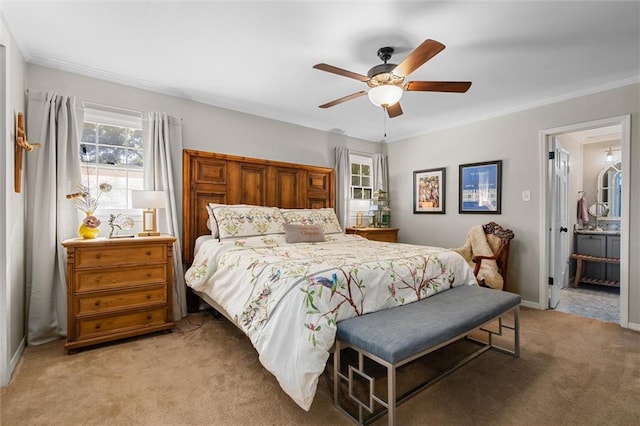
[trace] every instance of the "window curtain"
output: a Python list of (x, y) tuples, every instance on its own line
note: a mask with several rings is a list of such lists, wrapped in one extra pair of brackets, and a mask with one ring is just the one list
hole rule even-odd
[(344, 147), (335, 147), (335, 154), (336, 186), (336, 211), (338, 219), (343, 229), (345, 230), (349, 223), (349, 203), (351, 178), (350, 161), (350, 152), (348, 148)]
[(75, 98), (51, 92), (29, 91), (27, 93), (27, 135), (31, 143), (40, 143), (41, 147), (26, 154), (26, 180), (25, 191), (27, 222), (25, 241), (26, 263), (26, 283), (28, 343), (35, 345), (58, 339), (66, 334), (66, 253), (61, 244), (65, 239), (76, 237), (79, 224), (79, 216), (73, 202), (66, 200), (66, 194), (74, 192), (77, 184), (81, 183), (79, 148), (79, 141), (82, 122), (82, 112)]
[[(174, 322), (187, 316), (186, 293), (181, 252), (182, 230), (182, 213), (176, 200), (182, 200), (182, 134), (181, 119), (159, 112), (148, 112), (143, 114), (144, 174), (144, 184), (146, 190), (164, 191), (166, 208), (157, 211), (158, 231), (177, 237), (173, 252), (174, 267), (173, 310)], [(171, 158), (176, 159), (173, 164)]]
[(383, 154), (374, 154), (372, 160), (372, 166), (373, 164), (372, 172), (372, 176), (373, 192), (377, 191), (381, 189), (388, 193), (389, 192), (388, 179), (388, 167), (387, 156)]

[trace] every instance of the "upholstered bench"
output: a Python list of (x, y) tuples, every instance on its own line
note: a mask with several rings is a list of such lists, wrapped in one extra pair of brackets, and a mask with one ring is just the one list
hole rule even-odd
[[(492, 348), (519, 357), (519, 313), (520, 295), (476, 286), (459, 286), (415, 302), (338, 322), (334, 359), (334, 402), (335, 406), (361, 424), (369, 424), (387, 413), (389, 425), (394, 425), (397, 406), (463, 365), (488, 349)], [(464, 337), (477, 329), (486, 333), (487, 341), (473, 340), (481, 346), (474, 352), (437, 377), (398, 397), (396, 393), (396, 369), (403, 365)], [(374, 394), (375, 379), (364, 372), (364, 356), (387, 368), (387, 401)], [(343, 408), (340, 389), (342, 380), (348, 383), (348, 395), (358, 408), (358, 419)], [(513, 331), (513, 348), (504, 348), (493, 343), (492, 335), (502, 335), (504, 327)], [(349, 347), (358, 352), (358, 366), (341, 367), (341, 350)], [(354, 389), (355, 380), (368, 382), (368, 396), (360, 399)], [(501, 317), (513, 310), (512, 325), (506, 325)], [(497, 332), (494, 327), (490, 330), (482, 327), (498, 318)], [(377, 411), (375, 403), (381, 407)]]

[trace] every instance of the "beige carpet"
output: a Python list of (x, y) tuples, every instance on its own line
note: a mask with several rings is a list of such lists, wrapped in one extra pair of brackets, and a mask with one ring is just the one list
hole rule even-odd
[[(282, 392), (273, 376), (262, 367), (248, 339), (224, 319), (215, 319), (207, 312), (182, 320), (174, 332), (143, 337), (67, 355), (63, 352), (62, 341), (27, 348), (8, 386), (1, 390), (0, 419), (2, 425), (345, 425), (353, 424), (333, 407), (328, 374), (322, 377), (310, 412), (303, 411)], [(517, 359), (494, 351), (489, 351), (400, 407), (397, 419), (401, 425), (640, 425), (640, 333), (622, 329), (618, 325), (552, 311), (540, 311), (523, 308), (521, 312), (521, 357)], [(457, 350), (451, 348), (412, 366), (418, 374), (421, 369), (448, 361)], [(375, 424), (387, 424), (385, 416)]]

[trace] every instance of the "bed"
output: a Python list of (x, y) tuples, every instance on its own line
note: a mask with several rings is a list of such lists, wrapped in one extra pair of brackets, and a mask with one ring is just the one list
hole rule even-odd
[(319, 377), (323, 372), (335, 339), (336, 323), (344, 319), (413, 302), (457, 285), (477, 285), (473, 272), (459, 254), (442, 248), (370, 241), (359, 236), (343, 234), (333, 210), (333, 169), (184, 150), (184, 257), (191, 265), (185, 275), (186, 284), (201, 298), (225, 316), (248, 336), (259, 355), (260, 361), (277, 379), (283, 390), (303, 409), (310, 410)]

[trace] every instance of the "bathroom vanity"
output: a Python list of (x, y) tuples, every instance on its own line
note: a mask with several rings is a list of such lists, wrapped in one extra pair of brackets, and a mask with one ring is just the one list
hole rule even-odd
[(617, 230), (613, 231), (585, 230), (576, 230), (574, 234), (575, 241), (574, 242), (575, 252), (571, 257), (577, 261), (574, 283), (574, 288), (581, 282), (586, 283), (604, 285), (608, 286), (619, 287), (620, 275), (620, 232)]

